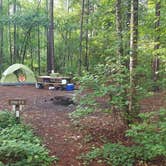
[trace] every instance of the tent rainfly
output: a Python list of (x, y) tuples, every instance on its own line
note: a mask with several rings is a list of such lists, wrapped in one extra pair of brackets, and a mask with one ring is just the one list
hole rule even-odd
[(1, 77), (0, 84), (3, 85), (18, 85), (22, 84), (20, 85), (34, 84), (36, 83), (36, 79), (34, 75), (34, 74), (31, 69), (30, 69), (26, 66), (22, 64), (14, 64), (12, 65), (5, 70), (2, 74), (2, 79)]

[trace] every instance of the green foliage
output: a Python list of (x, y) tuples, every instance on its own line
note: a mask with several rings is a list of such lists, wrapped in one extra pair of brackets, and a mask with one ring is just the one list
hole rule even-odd
[(96, 98), (100, 98), (105, 97), (108, 102), (107, 103), (107, 107), (117, 111), (124, 111), (128, 103), (127, 92), (126, 94), (129, 84), (127, 80), (128, 80), (128, 69), (124, 66), (120, 64), (117, 60), (109, 58), (107, 58), (105, 64), (106, 65), (102, 64), (97, 65), (92, 73), (84, 72), (84, 75), (80, 77), (80, 81), (81, 87), (76, 98), (75, 98), (77, 103), (79, 103), (78, 110), (74, 113), (72, 114), (77, 114), (77, 111), (78, 111), (83, 110), (85, 115), (86, 110), (90, 111), (89, 110), (84, 108), (89, 108), (93, 110), (95, 110), (96, 107), (100, 108), (100, 106), (104, 103), (99, 103)]
[(81, 156), (81, 159), (83, 159), (85, 164), (87, 165), (92, 161), (97, 158), (98, 158), (102, 156), (102, 152), (100, 148), (93, 148), (93, 150), (86, 154)]
[(39, 165), (44, 166), (48, 166), (56, 159), (53, 157), (49, 157), (49, 153), (45, 147), (41, 145), (41, 142), (39, 138), (35, 136), (30, 128), (22, 124), (16, 124), (16, 122), (13, 114), (9, 112), (4, 111), (0, 111), (0, 120), (1, 118), (0, 127), (0, 159), (1, 163), (14, 166), (28, 165), (31, 166), (39, 166)]
[(131, 125), (131, 129), (127, 131), (127, 136), (128, 136), (132, 137), (135, 142), (141, 146), (143, 146), (146, 152), (143, 157), (145, 160), (155, 158), (153, 157), (160, 156), (166, 156), (166, 111), (165, 109), (161, 109), (161, 110), (155, 112), (145, 113), (140, 114), (139, 117), (140, 117), (142, 121), (143, 122), (139, 124), (135, 124)]
[(145, 161), (143, 162), (149, 161), (157, 157), (166, 157), (166, 112), (165, 108), (155, 112), (145, 113), (140, 114), (139, 117), (142, 119), (141, 123), (131, 125), (131, 129), (127, 130), (127, 136), (129, 136), (132, 138), (136, 145), (130, 146), (132, 147), (127, 147), (123, 145), (110, 143), (106, 144), (101, 148), (96, 148), (91, 151), (82, 157), (86, 162), (89, 162), (97, 158), (99, 159), (99, 158), (103, 160), (108, 164), (115, 166), (133, 166), (139, 161)]
[(120, 165), (127, 166), (132, 166), (135, 162), (135, 154), (130, 147), (126, 147), (122, 145), (118, 144), (114, 144), (108, 143), (110, 144), (106, 144), (100, 149), (101, 148), (96, 148), (90, 152), (83, 156), (83, 159), (88, 162), (89, 162), (97, 158), (104, 159), (104, 160), (108, 165), (117, 166), (122, 166)]
[(107, 162), (108, 164), (112, 164), (114, 166), (118, 166), (122, 165), (127, 166), (132, 166), (134, 163), (135, 162), (134, 157), (135, 154), (133, 153), (129, 147), (126, 147), (122, 145), (118, 144), (105, 144), (103, 148), (103, 157)]
[(70, 116), (73, 118), (79, 118), (87, 115), (95, 111), (92, 109), (92, 108), (80, 106), (77, 106), (76, 111), (71, 113)]
[(7, 127), (1, 131), (0, 136), (0, 140), (9, 140), (16, 139), (24, 141), (33, 143), (35, 144), (39, 144), (40, 142), (39, 138), (35, 137), (31, 129), (29, 129), (31, 128), (21, 124), (14, 124), (13, 126)]
[(6, 127), (14, 125), (16, 122), (16, 120), (14, 116), (11, 116), (11, 113), (7, 111), (0, 111), (0, 131), (2, 128), (6, 128)]
[(5, 163), (12, 164), (13, 166), (28, 165), (38, 166), (39, 165), (45, 166), (49, 166), (53, 160), (52, 158), (48, 157), (48, 153), (45, 148), (40, 145), (41, 144), (36, 144), (28, 142), (23, 141), (11, 140), (4, 140), (0, 147), (0, 160)]

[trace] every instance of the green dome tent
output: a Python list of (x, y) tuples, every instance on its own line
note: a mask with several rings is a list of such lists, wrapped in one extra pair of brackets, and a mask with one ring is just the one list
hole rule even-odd
[(5, 70), (2, 74), (2, 79), (1, 77), (0, 84), (3, 85), (11, 85), (28, 84), (34, 84), (36, 83), (36, 79), (34, 75), (34, 74), (31, 69), (30, 69), (26, 66), (22, 64), (14, 64), (12, 65)]

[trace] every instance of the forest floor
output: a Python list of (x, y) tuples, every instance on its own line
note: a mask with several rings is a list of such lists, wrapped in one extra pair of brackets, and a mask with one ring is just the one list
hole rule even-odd
[[(127, 138), (126, 138), (124, 133), (127, 128), (117, 114), (114, 116), (102, 113), (96, 113), (88, 116), (84, 118), (79, 121), (72, 121), (69, 117), (70, 113), (75, 110), (75, 105), (70, 105), (66, 106), (55, 103), (54, 100), (57, 96), (67, 96), (71, 99), (75, 92), (71, 92), (55, 90), (41, 89), (37, 89), (32, 86), (0, 86), (0, 110), (8, 109), (11, 110), (11, 106), (9, 106), (8, 101), (9, 99), (18, 98), (23, 98), (27, 101), (26, 105), (24, 109), (21, 113), (21, 117), (24, 122), (32, 126), (36, 134), (42, 138), (43, 143), (49, 150), (51, 155), (53, 155), (59, 158), (58, 163), (52, 165), (65, 166), (75, 166), (84, 165), (82, 160), (79, 159), (80, 155), (86, 152), (92, 148), (97, 146), (99, 147), (109, 140), (113, 142), (120, 142), (124, 144), (130, 145), (131, 141)], [(145, 112), (158, 109), (161, 107), (166, 107), (166, 93), (157, 93), (152, 97), (142, 100), (141, 105), (141, 111)], [(104, 166), (104, 163), (98, 163), (94, 161), (90, 166)], [(152, 165), (155, 166), (163, 166), (158, 161), (154, 161)]]

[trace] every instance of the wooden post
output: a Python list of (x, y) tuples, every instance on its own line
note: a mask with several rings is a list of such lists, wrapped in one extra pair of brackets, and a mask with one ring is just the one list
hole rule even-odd
[(26, 100), (24, 99), (16, 98), (18, 99), (9, 99), (9, 105), (13, 106), (12, 107), (12, 111), (14, 111), (16, 118), (16, 122), (19, 123), (20, 123), (20, 112), (25, 104), (26, 104)]

